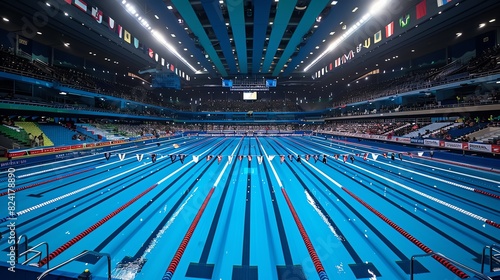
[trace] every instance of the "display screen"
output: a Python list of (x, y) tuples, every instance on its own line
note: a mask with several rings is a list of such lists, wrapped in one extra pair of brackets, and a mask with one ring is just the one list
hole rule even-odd
[(277, 80), (275, 79), (267, 79), (266, 82), (266, 87), (276, 87), (277, 85)]
[(257, 100), (257, 92), (255, 91), (253, 92), (243, 92), (243, 100)]
[(233, 81), (231, 80), (222, 80), (222, 87), (232, 87), (233, 85)]

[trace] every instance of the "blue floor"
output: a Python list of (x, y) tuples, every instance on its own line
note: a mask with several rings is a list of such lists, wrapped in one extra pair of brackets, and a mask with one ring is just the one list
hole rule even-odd
[[(476, 270), (480, 269), (481, 251), (484, 246), (500, 242), (500, 175), (487, 167), (497, 167), (499, 162), (437, 152), (430, 158), (427, 151), (420, 157), (414, 147), (386, 145), (373, 142), (343, 141), (305, 136), (301, 137), (246, 137), (240, 138), (194, 137), (171, 140), (113, 151), (108, 161), (102, 154), (20, 168), (15, 171), (17, 190), (16, 195), (17, 233), (27, 235), (31, 246), (44, 241), (49, 242), (51, 267), (87, 249), (112, 255), (112, 274), (115, 279), (395, 279), (409, 279), (410, 257), (430, 250), (444, 254)], [(461, 272), (445, 266), (433, 258), (420, 258), (415, 264), (415, 279), (458, 279)], [(96, 276), (106, 276), (106, 262), (95, 258), (85, 258), (67, 265), (62, 270), (80, 272), (87, 268)], [(7, 236), (7, 207), (1, 207), (0, 216), (3, 236)], [(461, 158), (468, 166), (455, 164)], [(2, 250), (8, 251), (5, 237)], [(45, 251), (40, 265), (47, 260)], [(393, 161), (390, 156), (393, 151), (396, 156)], [(6, 254), (2, 254), (0, 260), (6, 260)], [(0, 192), (7, 191), (4, 183)]]

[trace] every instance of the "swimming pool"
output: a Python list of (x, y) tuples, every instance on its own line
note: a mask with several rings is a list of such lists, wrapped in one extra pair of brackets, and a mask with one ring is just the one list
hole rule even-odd
[[(187, 137), (113, 151), (108, 160), (101, 154), (16, 169), (16, 191), (17, 232), (28, 236), (30, 246), (45, 241), (50, 245), (50, 256), (45, 255), (39, 263), (42, 267), (48, 259), (52, 267), (86, 250), (109, 253), (112, 258), (112, 277), (119, 279), (408, 279), (410, 257), (430, 250), (441, 253), (479, 271), (482, 247), (499, 242), (500, 202), (500, 174), (489, 170), (477, 169), (434, 158), (402, 155), (402, 159), (390, 160), (391, 151), (366, 143), (304, 136), (300, 137)], [(416, 279), (460, 279), (458, 275), (433, 258), (421, 258), (415, 268)], [(106, 276), (106, 262), (91, 257), (68, 264), (62, 270), (80, 272), (87, 268), (96, 276)], [(8, 214), (7, 206), (0, 208), (2, 220), (2, 235), (8, 235), (6, 228)], [(354, 163), (349, 157), (343, 162), (343, 154), (353, 155)], [(152, 154), (156, 154), (156, 162), (152, 163)], [(390, 153), (386, 159), (381, 153)]]

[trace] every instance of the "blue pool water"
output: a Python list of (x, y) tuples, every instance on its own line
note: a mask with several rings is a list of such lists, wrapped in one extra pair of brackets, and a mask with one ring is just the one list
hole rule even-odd
[[(441, 253), (476, 270), (480, 269), (481, 251), (485, 245), (500, 243), (500, 174), (488, 169), (498, 168), (498, 162), (491, 160), (476, 161), (437, 152), (432, 160), (427, 154), (411, 158), (405, 153), (402, 160), (382, 157), (383, 152), (413, 151), (412, 147), (381, 146), (373, 142), (347, 142), (317, 137), (245, 137), (241, 138), (191, 137), (161, 141), (161, 145), (140, 145), (113, 152), (107, 161), (102, 154), (20, 168), (15, 171), (17, 188), (25, 188), (16, 192), (17, 233), (27, 235), (31, 246), (44, 241), (50, 245), (50, 267), (54, 266), (86, 250), (108, 253), (112, 256), (112, 277), (118, 279), (257, 279), (409, 279), (409, 261), (411, 256), (424, 253), (424, 248)], [(416, 279), (461, 279), (435, 259), (422, 257), (416, 267)], [(88, 268), (94, 276), (106, 277), (106, 261), (88, 258), (68, 264), (61, 270), (79, 272)], [(455, 164), (456, 157), (471, 164), (485, 164), (480, 168)], [(343, 154), (354, 154), (354, 163), (342, 161)], [(0, 208), (0, 219), (8, 216), (6, 203)], [(4, 218), (1, 233), (6, 237), (9, 233)], [(1, 192), (7, 191), (6, 182), (3, 178)], [(153, 153), (158, 156), (155, 164), (150, 160)], [(8, 252), (4, 237), (1, 249)], [(187, 156), (182, 164), (179, 158), (181, 154)], [(326, 164), (322, 162), (324, 154), (328, 155)], [(118, 154), (125, 154), (124, 161), (119, 159)], [(0, 260), (7, 260), (6, 254), (1, 254)], [(286, 155), (282, 163), (279, 155)], [(362, 158), (368, 152), (367, 161)], [(317, 163), (313, 155), (319, 155)]]

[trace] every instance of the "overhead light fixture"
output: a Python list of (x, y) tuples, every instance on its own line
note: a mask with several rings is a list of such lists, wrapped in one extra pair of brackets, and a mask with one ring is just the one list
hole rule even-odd
[(42, 35), (42, 32), (39, 31), (35, 32), (39, 35)]
[(486, 26), (486, 23), (480, 23), (479, 26), (479, 28), (482, 28)]
[(352, 13), (356, 12), (358, 9), (358, 7), (355, 7), (352, 11)]
[(457, 32), (456, 35), (456, 37), (458, 37), (462, 36), (462, 33), (461, 32)]
[(61, 92), (58, 94), (63, 95), (67, 95), (67, 92)]
[(11, 21), (7, 18), (3, 17), (3, 19), (2, 17), (3, 21), (7, 22)]
[(64, 43), (65, 48), (66, 47), (69, 47), (70, 45), (70, 43)]
[(490, 19), (489, 22), (492, 23), (496, 21), (496, 19)]
[(332, 0), (331, 5), (335, 5), (339, 2), (337, 1), (333, 1)]
[(167, 9), (172, 10), (173, 8), (170, 4), (169, 6), (168, 4)]

